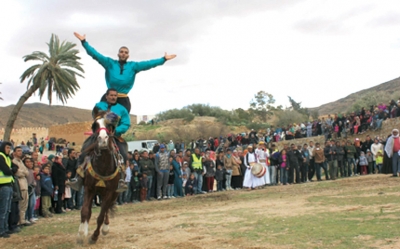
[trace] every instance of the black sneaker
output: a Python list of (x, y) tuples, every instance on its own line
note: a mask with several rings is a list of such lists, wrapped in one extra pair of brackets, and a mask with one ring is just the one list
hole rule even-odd
[(0, 234), (0, 238), (10, 238), (10, 235), (6, 233), (2, 233), (4, 234)]

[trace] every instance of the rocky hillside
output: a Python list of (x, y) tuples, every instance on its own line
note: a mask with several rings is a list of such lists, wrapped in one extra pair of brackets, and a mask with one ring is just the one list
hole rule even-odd
[(380, 102), (382, 101), (388, 104), (391, 99), (397, 100), (400, 96), (400, 77), (373, 87), (356, 92), (349, 95), (336, 101), (325, 104), (315, 108), (308, 108), (312, 110), (317, 109), (320, 115), (333, 114), (333, 113), (344, 112), (350, 111), (354, 103), (358, 100), (366, 96), (371, 96), (369, 97), (374, 98)]
[[(91, 121), (91, 110), (77, 108), (64, 106), (53, 105), (49, 105), (38, 103), (31, 104), (25, 104), (22, 108), (15, 123), (14, 128), (31, 127), (49, 127), (53, 125), (70, 123)], [(14, 107), (14, 105), (4, 107), (0, 107), (0, 128), (5, 127), (9, 116), (11, 112)], [(136, 123), (136, 116), (131, 115), (132, 123)]]

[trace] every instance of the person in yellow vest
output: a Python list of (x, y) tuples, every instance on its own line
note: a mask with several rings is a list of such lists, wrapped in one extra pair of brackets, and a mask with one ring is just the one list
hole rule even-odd
[(24, 164), (22, 160), (23, 155), (22, 148), (18, 146), (14, 148), (14, 155), (13, 153), (14, 158), (12, 162), (17, 166), (18, 166), (18, 170), (15, 175), (17, 177), (19, 184), (22, 198), (23, 199), (19, 201), (20, 215), (20, 220), (19, 225), (26, 226), (28, 226), (32, 224), (30, 222), (25, 220), (25, 216), (28, 206), (29, 195), (28, 194), (28, 183), (27, 178), (29, 174), (28, 170)]
[(6, 238), (10, 237), (9, 233), (8, 225), (8, 221), (12, 199), (13, 191), (12, 185), (14, 181), (12, 169), (12, 163), (11, 159), (9, 155), (11, 150), (12, 144), (9, 142), (5, 142), (3, 141), (0, 146), (0, 238)]
[(205, 172), (203, 167), (204, 157), (201, 156), (199, 148), (195, 148), (194, 152), (191, 156), (189, 167), (194, 175), (197, 181), (197, 186), (194, 187), (194, 190), (195, 194), (202, 194), (207, 192), (203, 191), (202, 192), (203, 178)]

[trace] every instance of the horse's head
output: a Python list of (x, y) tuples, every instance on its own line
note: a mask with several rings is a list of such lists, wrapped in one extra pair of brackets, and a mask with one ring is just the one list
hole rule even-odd
[(118, 123), (119, 119), (118, 115), (112, 112), (99, 111), (95, 113), (94, 112), (94, 116), (95, 120), (92, 125), (92, 132), (97, 135), (97, 142), (98, 148), (102, 150), (107, 149), (108, 149), (110, 145), (109, 142), (109, 138), (113, 136), (115, 131), (115, 129)]

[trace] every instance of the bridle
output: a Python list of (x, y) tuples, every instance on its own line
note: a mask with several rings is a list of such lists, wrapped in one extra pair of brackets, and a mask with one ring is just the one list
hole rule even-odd
[(110, 131), (110, 130), (104, 127), (97, 129), (96, 132), (97, 134), (100, 133), (101, 130), (105, 130), (108, 136), (111, 132)]

